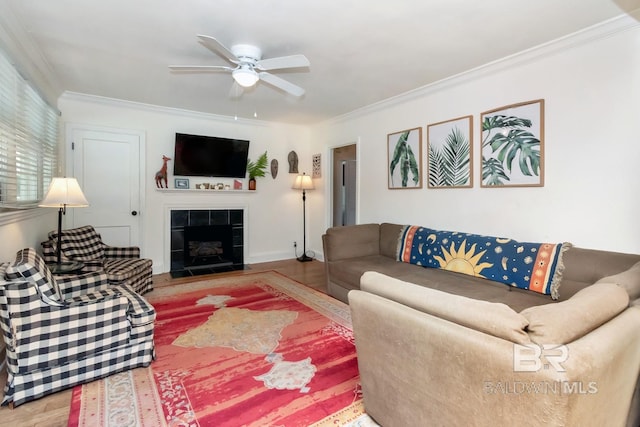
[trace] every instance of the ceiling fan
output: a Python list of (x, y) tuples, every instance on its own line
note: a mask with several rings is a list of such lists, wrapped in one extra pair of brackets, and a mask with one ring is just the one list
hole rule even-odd
[(198, 35), (200, 42), (210, 50), (236, 66), (217, 66), (213, 65), (193, 66), (169, 66), (170, 70), (190, 72), (230, 72), (236, 83), (243, 88), (248, 88), (253, 86), (260, 80), (297, 97), (304, 95), (305, 89), (266, 71), (294, 68), (309, 67), (311, 62), (302, 54), (262, 59), (262, 52), (260, 48), (252, 45), (244, 44), (233, 45), (230, 50), (212, 36)]

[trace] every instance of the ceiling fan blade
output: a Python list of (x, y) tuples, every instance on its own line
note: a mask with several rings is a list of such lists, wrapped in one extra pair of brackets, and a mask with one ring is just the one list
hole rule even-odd
[(212, 37), (204, 35), (197, 35), (203, 45), (213, 52), (218, 54), (226, 59), (230, 62), (237, 64), (241, 61), (226, 47), (216, 39)]
[(259, 76), (261, 80), (286, 92), (294, 96), (299, 97), (305, 94), (305, 90), (298, 86), (291, 83), (290, 82), (272, 74), (265, 72), (260, 72)]
[(173, 71), (194, 72), (230, 72), (234, 70), (234, 68), (225, 66), (210, 66), (206, 65), (198, 66), (199, 65), (193, 66), (179, 66), (173, 65), (168, 67)]
[(295, 55), (272, 58), (265, 59), (261, 60), (256, 63), (256, 68), (263, 70), (269, 70), (289, 68), (294, 68), (309, 67), (310, 63), (308, 59), (303, 55), (299, 54), (300, 55)]

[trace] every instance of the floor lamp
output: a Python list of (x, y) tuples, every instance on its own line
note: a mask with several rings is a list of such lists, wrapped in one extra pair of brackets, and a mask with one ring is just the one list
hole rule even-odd
[(62, 215), (66, 215), (66, 207), (86, 207), (89, 205), (76, 179), (75, 178), (55, 177), (51, 182), (44, 200), (38, 205), (41, 207), (54, 207), (59, 208), (58, 215), (58, 226), (56, 250), (57, 261), (55, 265), (50, 265), (49, 268), (53, 273), (60, 273), (67, 272), (83, 268), (83, 264), (78, 262), (64, 263), (61, 262), (61, 243), (62, 221)]
[(301, 262), (306, 262), (314, 260), (312, 257), (307, 256), (306, 251), (306, 191), (315, 189), (311, 177), (303, 173), (303, 174), (297, 176), (292, 188), (296, 190), (302, 190), (303, 210), (303, 252), (301, 256), (296, 259)]

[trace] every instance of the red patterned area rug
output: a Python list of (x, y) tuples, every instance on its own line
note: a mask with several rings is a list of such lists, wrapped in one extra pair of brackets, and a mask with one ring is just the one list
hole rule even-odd
[(135, 426), (376, 426), (363, 411), (356, 357), (348, 306), (343, 303), (274, 272), (267, 272), (202, 281), (159, 288), (145, 295), (157, 312), (155, 338), (157, 358), (149, 368), (139, 368), (74, 388), (68, 426), (105, 426), (112, 427)]

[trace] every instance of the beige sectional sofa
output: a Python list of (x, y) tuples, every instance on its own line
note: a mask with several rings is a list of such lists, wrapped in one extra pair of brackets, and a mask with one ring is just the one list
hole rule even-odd
[(322, 237), (329, 294), (350, 303), (366, 412), (383, 426), (430, 425), (479, 425), (640, 426), (640, 255), (572, 248), (563, 254), (564, 268), (557, 301), (549, 296), (476, 277), (396, 261), (401, 225), (384, 223), (332, 228)]

